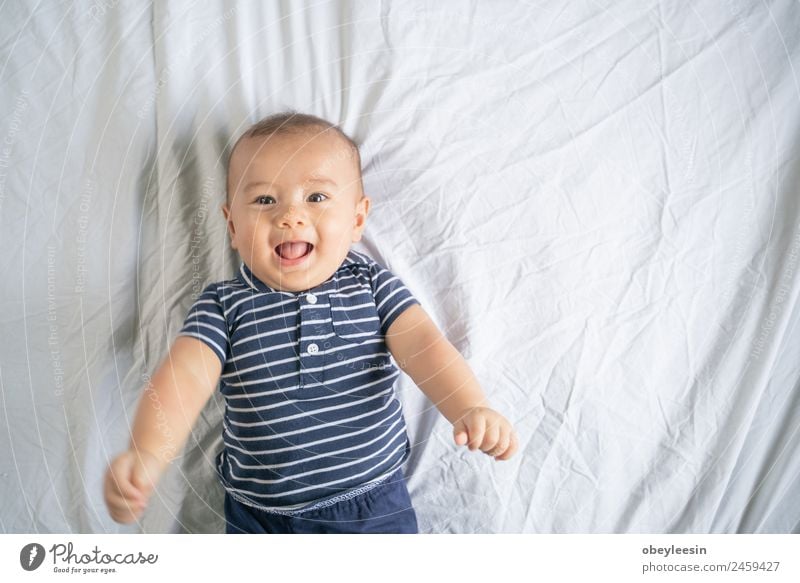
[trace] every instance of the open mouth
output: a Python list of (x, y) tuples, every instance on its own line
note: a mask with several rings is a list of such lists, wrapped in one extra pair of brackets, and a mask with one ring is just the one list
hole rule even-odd
[(275, 251), (284, 263), (298, 261), (304, 258), (310, 254), (314, 247), (312, 244), (304, 241), (288, 241), (290, 242), (285, 242), (275, 247)]

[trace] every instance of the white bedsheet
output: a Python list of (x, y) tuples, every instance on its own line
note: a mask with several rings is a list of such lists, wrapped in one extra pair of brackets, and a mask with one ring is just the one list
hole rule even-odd
[(142, 386), (172, 342), (193, 296), (208, 282), (230, 277), (238, 261), (228, 247), (221, 212), (227, 147), (248, 123), (287, 107), (332, 119), (362, 144), (366, 190), (374, 203), (364, 242), (356, 246), (400, 275), (472, 367), (493, 404), (516, 424), (522, 447), (513, 460), (501, 463), (454, 446), (450, 427), (406, 376), (398, 386), (414, 447), (406, 472), (422, 532), (800, 532), (800, 362), (800, 143), (800, 6), (790, 1), (470, 2), (157, 2), (97, 0), (93, 3), (4, 3), (0, 17), (0, 224), (2, 298), (0, 364), (0, 532), (222, 532), (222, 494), (210, 463), (220, 445), (221, 399), (209, 402), (180, 462), (169, 471), (141, 525), (119, 526), (106, 515), (100, 488), (105, 465), (125, 444)]

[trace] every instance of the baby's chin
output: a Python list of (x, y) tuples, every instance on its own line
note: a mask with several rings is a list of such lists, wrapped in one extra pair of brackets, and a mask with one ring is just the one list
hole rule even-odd
[(256, 276), (272, 288), (278, 291), (282, 291), (295, 293), (302, 292), (312, 289), (322, 284), (332, 278), (336, 270), (335, 267), (329, 274), (321, 274), (315, 273), (312, 275), (308, 270), (300, 270), (287, 273), (271, 273), (269, 278), (263, 279), (255, 272)]
[(350, 250), (349, 245), (347, 249), (342, 249), (332, 255), (329, 250), (324, 253), (325, 260), (322, 260), (323, 256), (317, 253), (317, 248), (313, 248), (308, 257), (302, 264), (284, 269), (276, 262), (274, 257), (251, 258), (257, 265), (252, 265), (247, 260), (245, 263), (259, 280), (275, 290), (295, 293), (302, 292), (315, 288), (331, 279), (347, 257)]

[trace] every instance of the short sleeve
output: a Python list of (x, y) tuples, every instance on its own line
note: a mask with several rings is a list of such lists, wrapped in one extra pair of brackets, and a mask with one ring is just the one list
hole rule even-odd
[(215, 285), (211, 284), (205, 289), (191, 307), (178, 336), (188, 336), (199, 339), (215, 352), (220, 359), (223, 367), (227, 359), (228, 347), (228, 333), (227, 324)]
[(381, 334), (386, 335), (394, 320), (405, 310), (415, 304), (420, 305), (419, 301), (415, 298), (399, 277), (374, 261), (370, 266), (371, 282), (372, 289), (381, 325)]

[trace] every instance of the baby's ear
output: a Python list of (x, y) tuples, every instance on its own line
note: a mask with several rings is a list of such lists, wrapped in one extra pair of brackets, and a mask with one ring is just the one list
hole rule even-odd
[(361, 200), (357, 203), (352, 242), (357, 242), (361, 240), (361, 235), (365, 227), (371, 201), (368, 197), (362, 196)]
[(230, 211), (226, 203), (224, 203), (221, 208), (222, 211), (225, 218), (231, 242), (231, 248), (235, 250), (237, 249), (235, 237), (235, 228), (231, 219), (230, 218)]

